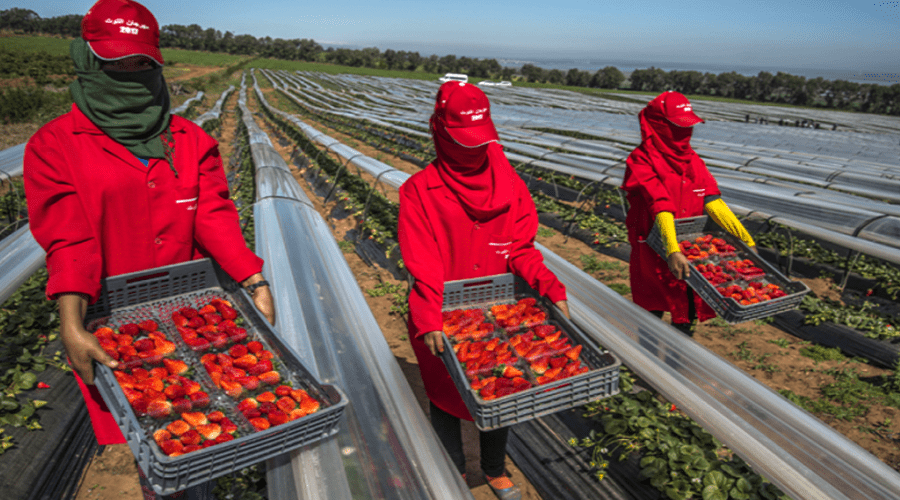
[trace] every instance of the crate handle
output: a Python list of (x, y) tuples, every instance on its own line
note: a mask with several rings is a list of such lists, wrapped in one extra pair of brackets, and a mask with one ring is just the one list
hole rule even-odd
[(168, 276), (170, 273), (166, 271), (161, 271), (163, 272), (159, 272), (142, 276), (135, 277), (130, 279), (126, 280), (126, 284), (130, 284), (136, 282), (144, 281), (160, 277)]
[(488, 285), (494, 282), (492, 281), (494, 280), (486, 280), (482, 281), (475, 282), (463, 284), (463, 288), (468, 288), (472, 287)]

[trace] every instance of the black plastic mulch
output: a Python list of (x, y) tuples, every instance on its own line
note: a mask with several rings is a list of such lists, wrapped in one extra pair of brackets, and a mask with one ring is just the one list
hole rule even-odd
[(15, 445), (0, 456), (0, 497), (25, 500), (62, 500), (75, 498), (82, 474), (98, 448), (85, 404), (73, 375), (55, 368), (49, 368), (38, 374), (38, 379), (50, 385), (50, 389), (35, 389), (22, 395), (26, 397), (47, 401), (47, 405), (36, 411), (43, 430), (29, 431), (23, 428), (7, 428), (5, 433), (13, 437)]

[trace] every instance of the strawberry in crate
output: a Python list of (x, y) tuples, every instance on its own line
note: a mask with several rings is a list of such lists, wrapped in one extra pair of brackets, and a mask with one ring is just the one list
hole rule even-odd
[(544, 384), (589, 371), (589, 367), (581, 363), (580, 356), (582, 345), (572, 345), (562, 331), (552, 325), (536, 325), (528, 330), (511, 338), (510, 343), (518, 354), (529, 362), (530, 367), (536, 378), (538, 384)]
[(710, 263), (700, 263), (695, 265), (697, 271), (713, 285), (719, 285), (723, 283), (729, 282), (734, 280), (734, 276), (726, 272), (722, 266)]
[(281, 382), (282, 376), (273, 366), (274, 353), (265, 349), (262, 343), (254, 340), (246, 343), (236, 344), (223, 353), (208, 353), (201, 356), (201, 362), (215, 385), (234, 398), (240, 397), (246, 391), (256, 391), (260, 386), (269, 385), (276, 385)]
[(509, 342), (503, 341), (500, 337), (487, 340), (470, 341), (466, 340), (453, 345), (457, 360), (462, 364), (467, 377), (471, 380), (479, 376), (489, 375), (497, 367), (503, 365), (513, 365), (517, 359), (509, 347)]
[(734, 246), (729, 244), (723, 239), (707, 234), (697, 237), (693, 241), (687, 240), (681, 241), (679, 245), (683, 254), (691, 261), (695, 260), (706, 259), (713, 255), (733, 255), (737, 249)]
[(183, 341), (195, 351), (204, 351), (212, 347), (223, 347), (232, 342), (241, 342), (247, 338), (247, 331), (236, 323), (240, 320), (237, 312), (227, 300), (215, 298), (198, 310), (190, 307), (184, 307), (172, 313), (171, 318)]
[(442, 313), (443, 325), (442, 329), (449, 338), (456, 340), (477, 340), (490, 336), (494, 329), (494, 325), (487, 322), (483, 312), (479, 309), (467, 309), (465, 310), (459, 310), (447, 311)]
[(154, 441), (167, 456), (173, 457), (182, 455), (235, 439), (238, 427), (220, 411), (213, 411), (207, 414), (200, 412), (182, 412), (179, 418), (170, 423), (164, 428), (156, 430), (153, 434)]
[(503, 304), (492, 306), (490, 309), (491, 313), (499, 326), (511, 332), (517, 331), (521, 328), (543, 323), (547, 320), (547, 315), (537, 304), (536, 299), (530, 297), (521, 299), (516, 304)]
[(254, 397), (246, 397), (238, 403), (238, 409), (246, 417), (253, 427), (260, 431), (295, 420), (316, 412), (320, 407), (320, 402), (311, 396), (304, 389), (295, 389), (288, 385), (279, 385), (273, 392), (265, 391)]
[(165, 334), (159, 332), (157, 323), (152, 320), (145, 320), (138, 324), (128, 323), (119, 326), (117, 331), (105, 326), (98, 328), (93, 334), (105, 352), (128, 368), (139, 366), (145, 363), (152, 364), (158, 364), (167, 356), (175, 352), (176, 348), (175, 344), (166, 338)]
[(189, 378), (190, 372), (189, 367), (183, 361), (164, 358), (162, 367), (156, 367), (149, 370), (139, 367), (122, 370), (114, 370), (113, 372), (127, 400), (138, 416), (150, 415), (155, 418), (166, 418), (174, 412), (184, 412), (209, 406), (209, 396), (198, 382)]
[(752, 260), (748, 259), (739, 260), (739, 259), (725, 261), (725, 267), (726, 269), (735, 273), (744, 279), (750, 279), (755, 277), (762, 276), (766, 274), (764, 270), (756, 266)]
[(736, 284), (725, 287), (717, 287), (717, 291), (724, 297), (732, 298), (740, 304), (745, 306), (762, 302), (786, 296), (788, 294), (777, 285), (772, 283), (766, 284), (759, 281), (750, 281), (745, 288)]
[(524, 376), (523, 372), (511, 365), (505, 365), (496, 369), (497, 375), (473, 380), (470, 386), (479, 396), (483, 400), (488, 401), (520, 392), (528, 389), (534, 386)]

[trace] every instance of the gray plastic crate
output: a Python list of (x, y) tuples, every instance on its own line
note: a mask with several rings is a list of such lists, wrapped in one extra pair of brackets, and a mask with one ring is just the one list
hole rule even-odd
[[(710, 234), (723, 239), (737, 249), (737, 259), (749, 259), (766, 273), (763, 277), (765, 281), (778, 285), (788, 295), (756, 304), (742, 305), (731, 297), (723, 297), (709, 281), (698, 272), (691, 261), (691, 275), (684, 281), (724, 320), (732, 324), (768, 317), (794, 309), (802, 302), (803, 298), (810, 290), (804, 283), (788, 279), (776, 268), (753, 251), (740, 239), (720, 229), (706, 230), (707, 216), (700, 216), (675, 220), (676, 233), (679, 241), (694, 239), (705, 234)], [(654, 225), (645, 242), (665, 260), (665, 249), (658, 227)]]
[[(243, 290), (208, 259), (204, 259), (108, 278), (104, 281), (102, 298), (89, 309), (87, 321), (114, 321), (118, 313), (129, 314), (137, 305), (162, 310), (168, 302), (190, 298), (212, 292), (227, 299), (246, 320), (245, 327), (251, 336), (258, 335), (270, 348), (282, 365), (279, 370), (288, 372), (313, 397), (322, 403), (319, 411), (296, 420), (261, 431), (253, 432), (230, 441), (175, 457), (166, 456), (147, 433), (126, 399), (111, 369), (95, 363), (95, 384), (114, 417), (147, 479), (158, 494), (167, 495), (205, 482), (334, 435), (348, 402), (342, 391), (334, 386), (320, 384), (302, 364), (291, 348), (283, 343), (259, 313)], [(182, 352), (186, 357), (197, 356), (192, 362), (199, 367), (199, 355), (185, 348)]]
[(523, 297), (535, 297), (550, 314), (548, 320), (557, 323), (575, 345), (582, 345), (581, 359), (592, 369), (585, 373), (488, 401), (484, 401), (473, 392), (460, 364), (457, 360), (448, 338), (444, 335), (445, 348), (441, 356), (457, 388), (477, 427), (482, 430), (493, 430), (572, 408), (617, 394), (619, 390), (619, 368), (621, 363), (613, 354), (601, 349), (555, 307), (545, 300), (523, 280), (511, 274), (503, 274), (479, 278), (445, 282), (443, 310), (482, 308), (504, 303), (512, 303)]

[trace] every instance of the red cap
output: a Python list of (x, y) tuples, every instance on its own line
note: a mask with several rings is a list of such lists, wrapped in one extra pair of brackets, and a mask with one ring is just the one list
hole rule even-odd
[(655, 99), (658, 103), (665, 118), (672, 123), (680, 127), (688, 128), (704, 121), (695, 114), (692, 110), (692, 106), (688, 99), (681, 93), (674, 91), (666, 91)]
[(82, 19), (82, 37), (97, 56), (104, 60), (115, 60), (137, 55), (146, 55), (162, 66), (164, 62), (159, 46), (159, 26), (153, 14), (144, 6), (131, 0), (98, 0)]
[(484, 92), (475, 85), (454, 81), (443, 83), (438, 92), (435, 107), (435, 115), (439, 122), (445, 126), (447, 131), (454, 140), (461, 145), (471, 148), (481, 146), (494, 141), (498, 141), (499, 137), (491, 119), (489, 102)]

